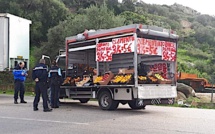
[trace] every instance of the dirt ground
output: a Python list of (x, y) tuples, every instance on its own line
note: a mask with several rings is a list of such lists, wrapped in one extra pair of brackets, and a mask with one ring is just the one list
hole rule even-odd
[[(211, 93), (197, 93), (195, 94), (196, 96), (200, 101), (201, 102), (210, 103), (211, 101)], [(215, 104), (215, 92), (213, 95), (213, 101)]]

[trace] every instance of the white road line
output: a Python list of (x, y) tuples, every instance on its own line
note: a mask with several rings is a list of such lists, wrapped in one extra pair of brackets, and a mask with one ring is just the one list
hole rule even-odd
[(68, 124), (83, 125), (89, 125), (89, 123), (85, 123), (73, 122), (60, 121), (50, 120), (45, 120), (37, 119), (23, 118), (9, 117), (4, 117), (0, 116), (1, 119), (5, 119), (18, 120), (28, 121), (43, 122), (55, 123)]

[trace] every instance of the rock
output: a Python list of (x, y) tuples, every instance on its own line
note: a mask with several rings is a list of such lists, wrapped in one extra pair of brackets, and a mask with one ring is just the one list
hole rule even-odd
[(185, 95), (185, 94), (179, 91), (177, 91), (177, 94), (176, 101), (179, 100), (186, 100), (187, 99)]
[(195, 92), (193, 88), (189, 86), (182, 83), (177, 83), (177, 91), (179, 91), (183, 93), (186, 97), (187, 98), (191, 96), (194, 97), (195, 96)]

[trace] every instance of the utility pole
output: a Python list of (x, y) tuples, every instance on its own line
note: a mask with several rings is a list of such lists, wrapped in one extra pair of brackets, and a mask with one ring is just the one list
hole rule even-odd
[(214, 86), (214, 78), (215, 78), (213, 74), (212, 76), (212, 86), (211, 99), (211, 103), (213, 103), (213, 98)]

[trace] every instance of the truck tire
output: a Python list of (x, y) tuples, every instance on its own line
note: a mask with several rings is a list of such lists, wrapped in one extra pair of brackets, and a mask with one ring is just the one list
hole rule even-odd
[(138, 104), (138, 100), (134, 99), (136, 100), (129, 101), (128, 104), (131, 109), (137, 109), (135, 110), (141, 109), (145, 109), (145, 106), (147, 105), (143, 105), (139, 106)]
[(82, 99), (77, 99), (82, 103), (86, 103), (91, 99), (87, 98), (80, 98)]
[(117, 109), (117, 108), (119, 104), (119, 102), (112, 99), (112, 97), (109, 91), (104, 91), (102, 92), (101, 92), (98, 99), (99, 105), (102, 110), (113, 110)]

